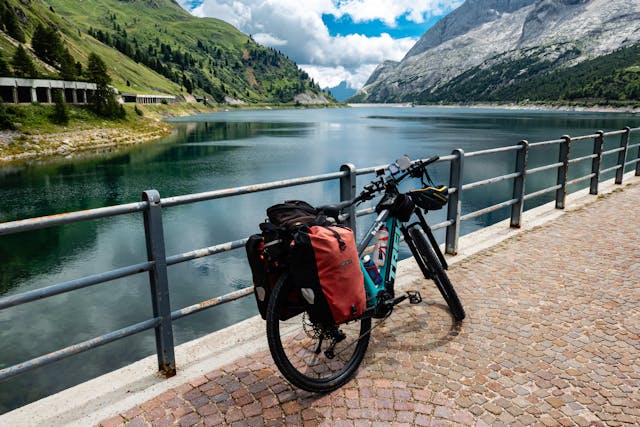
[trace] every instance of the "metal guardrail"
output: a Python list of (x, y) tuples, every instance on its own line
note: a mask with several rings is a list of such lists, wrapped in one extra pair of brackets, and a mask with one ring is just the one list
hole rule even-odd
[[(157, 190), (144, 191), (140, 202), (8, 222), (0, 224), (0, 236), (101, 218), (143, 212), (148, 261), (18, 294), (0, 298), (0, 310), (140, 273), (148, 272), (151, 288), (153, 318), (0, 370), (0, 380), (8, 379), (24, 372), (149, 329), (155, 329), (158, 369), (168, 377), (175, 375), (176, 370), (174, 349), (172, 321), (188, 315), (244, 297), (252, 293), (254, 288), (249, 287), (176, 310), (171, 311), (167, 270), (169, 266), (243, 247), (247, 239), (228, 242), (166, 257), (162, 213), (164, 208), (239, 195), (339, 179), (340, 185), (340, 200), (347, 200), (356, 196), (356, 177), (372, 173), (386, 165), (357, 169), (351, 164), (343, 164), (338, 172), (161, 199)], [(602, 174), (615, 171), (615, 184), (622, 184), (625, 167), (636, 164), (635, 175), (640, 177), (640, 144), (629, 145), (629, 136), (640, 128), (627, 129), (606, 133), (602, 131), (589, 135), (574, 137), (564, 136), (559, 139), (532, 143), (521, 141), (516, 145), (467, 153), (460, 149), (454, 149), (451, 155), (442, 156), (438, 162), (450, 162), (449, 191), (450, 195), (446, 220), (433, 226), (433, 230), (446, 229), (446, 253), (457, 254), (461, 222), (511, 206), (510, 227), (520, 227), (525, 201), (554, 192), (556, 209), (564, 209), (568, 185), (590, 180), (590, 194), (598, 194), (598, 185)], [(465, 159), (515, 151), (515, 167), (512, 173), (462, 185)], [(513, 195), (511, 199), (479, 210), (461, 215), (461, 204), (464, 191), (500, 182), (513, 179)], [(530, 149), (559, 145), (559, 156), (557, 162), (534, 168), (527, 168)], [(527, 194), (525, 190), (526, 176), (557, 168), (557, 179), (555, 185)], [(570, 160), (571, 143), (593, 140), (593, 154)], [(569, 166), (589, 159), (592, 163), (591, 173), (568, 181)], [(352, 208), (345, 216), (345, 222), (355, 231), (357, 217), (374, 213), (374, 208), (358, 210)], [(604, 138), (620, 135), (619, 148), (603, 151)], [(616, 165), (602, 170), (602, 157), (618, 153)], [(637, 158), (627, 161), (629, 150), (638, 148)]]

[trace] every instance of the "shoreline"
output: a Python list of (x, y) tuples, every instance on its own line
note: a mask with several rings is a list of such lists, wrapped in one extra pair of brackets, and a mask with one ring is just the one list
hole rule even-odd
[(608, 106), (596, 105), (592, 106), (539, 104), (496, 104), (488, 103), (466, 104), (425, 104), (399, 103), (348, 103), (347, 105), (354, 108), (373, 107), (395, 107), (404, 108), (408, 107), (423, 108), (433, 108), (452, 109), (459, 108), (482, 109), (496, 109), (509, 110), (530, 111), (583, 112), (614, 113), (640, 114), (640, 106), (636, 107), (630, 106)]
[[(105, 126), (88, 129), (71, 130), (66, 132), (35, 134), (27, 134), (15, 131), (5, 132), (0, 132), (0, 167), (31, 161), (71, 158), (82, 153), (87, 153), (91, 151), (102, 152), (152, 142), (171, 134), (174, 128), (168, 123), (159, 121), (154, 123), (150, 122), (139, 130)], [(12, 146), (19, 145), (17, 153), (9, 154), (3, 154), (1, 145)]]
[(57, 159), (67, 159), (94, 151), (96, 155), (141, 144), (152, 143), (164, 137), (171, 136), (174, 126), (166, 119), (230, 111), (288, 109), (331, 108), (343, 107), (347, 104), (331, 104), (327, 105), (309, 104), (294, 106), (273, 104), (212, 106), (184, 103), (167, 105), (136, 105), (144, 114), (144, 123), (136, 127), (124, 126), (116, 122), (102, 121), (103, 126), (79, 126), (74, 130), (65, 130), (61, 132), (35, 132), (17, 130), (9, 131), (0, 131), (0, 168), (17, 165), (32, 161), (53, 161)]
[[(116, 122), (110, 125), (78, 129), (52, 133), (34, 133), (15, 131), (0, 131), (0, 168), (32, 161), (51, 160), (69, 158), (94, 151), (96, 155), (119, 149), (153, 142), (169, 135), (173, 132), (173, 125), (165, 120), (171, 118), (228, 111), (286, 109), (288, 106), (270, 105), (235, 105), (227, 107), (210, 107), (202, 105), (186, 104), (177, 106), (139, 106), (144, 110), (145, 124), (136, 128), (118, 126)], [(488, 103), (468, 104), (427, 104), (413, 105), (409, 103), (348, 103), (324, 106), (324, 108), (359, 108), (372, 107), (387, 108), (392, 107), (403, 108), (407, 107), (449, 109), (463, 108), (478, 109), (495, 109), (521, 111), (588, 112), (599, 113), (640, 114), (640, 107), (621, 107), (596, 105), (592, 106), (535, 104), (496, 104)], [(301, 108), (322, 108), (321, 106), (305, 106)]]

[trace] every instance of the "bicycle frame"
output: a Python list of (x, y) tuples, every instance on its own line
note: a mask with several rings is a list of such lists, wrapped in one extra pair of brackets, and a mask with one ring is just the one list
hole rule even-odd
[[(393, 299), (397, 264), (399, 253), (399, 249), (402, 235), (409, 246), (412, 254), (417, 258), (419, 256), (407, 229), (416, 225), (420, 225), (427, 236), (444, 269), (449, 268), (436, 240), (420, 209), (416, 208), (415, 212), (419, 221), (411, 223), (407, 226), (398, 219), (390, 215), (388, 210), (383, 210), (370, 227), (358, 246), (358, 251), (360, 259), (360, 264), (364, 279), (364, 284), (367, 301), (367, 311), (374, 309), (378, 301), (377, 294), (384, 289)], [(387, 249), (387, 256), (384, 265), (379, 269), (379, 273), (383, 278), (382, 285), (376, 285), (371, 278), (366, 270), (362, 261), (362, 256), (366, 251), (377, 232), (384, 223), (389, 231), (389, 241)]]

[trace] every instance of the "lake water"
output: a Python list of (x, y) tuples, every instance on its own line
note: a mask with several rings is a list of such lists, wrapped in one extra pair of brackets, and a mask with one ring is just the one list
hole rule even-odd
[[(565, 134), (577, 135), (640, 126), (639, 116), (619, 114), (494, 110), (490, 109), (362, 107), (339, 109), (223, 112), (174, 120), (175, 134), (161, 141), (120, 152), (79, 159), (66, 159), (0, 168), (0, 222), (137, 201), (144, 189), (156, 189), (165, 197), (338, 171), (341, 164), (351, 162), (360, 168), (387, 163), (405, 153), (413, 158), (450, 154), (455, 147), (467, 152), (515, 144), (524, 138), (532, 142), (559, 138)], [(7, 296), (147, 260), (141, 213), (0, 237), (0, 296)], [(0, 311), (0, 369), (146, 319), (152, 316), (147, 275), (143, 274)], [(338, 200), (337, 181), (163, 209), (167, 256), (238, 239), (254, 234), (267, 206), (288, 199), (300, 198), (319, 204)], [(125, 365), (155, 352), (154, 331), (148, 331), (0, 383), (0, 413)], [(251, 285), (243, 250), (169, 267), (172, 306), (173, 310)], [(251, 297), (181, 319), (174, 323), (175, 342), (182, 343), (256, 314), (257, 310)], [(465, 183), (514, 171), (514, 153), (467, 159)], [(510, 181), (464, 193), (463, 210), (467, 212), (511, 199)], [(509, 210), (503, 210), (463, 223), (463, 234), (506, 218)], [(553, 184), (555, 172), (527, 178), (528, 193)], [(557, 145), (531, 153), (531, 166), (557, 159)], [(447, 183), (448, 163), (433, 166), (434, 181)], [(590, 153), (593, 145), (589, 142), (572, 147), (572, 158)], [(572, 167), (571, 176), (585, 175), (591, 166), (586, 163)], [(429, 214), (433, 223), (443, 220), (443, 211)], [(606, 140), (606, 148), (612, 148), (620, 142), (618, 137)], [(552, 194), (532, 202), (537, 204), (551, 200)], [(359, 188), (368, 177), (358, 177)], [(363, 229), (370, 217), (361, 219)]]

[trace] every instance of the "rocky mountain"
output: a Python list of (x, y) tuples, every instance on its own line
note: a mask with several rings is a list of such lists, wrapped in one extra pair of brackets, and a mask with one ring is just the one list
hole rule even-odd
[[(640, 42), (640, 0), (468, 0), (428, 30), (400, 62), (386, 61), (377, 68), (364, 86), (350, 101), (357, 102), (419, 102), (503, 100), (521, 100), (523, 96), (530, 99), (535, 90), (525, 91), (518, 89), (535, 81), (542, 85), (549, 78), (558, 85), (573, 74), (565, 72), (581, 64), (599, 64), (598, 60), (621, 50), (630, 49), (629, 63), (621, 69), (610, 69), (595, 76), (587, 73), (585, 79), (606, 78), (605, 73), (618, 76), (633, 65), (640, 65), (640, 57), (635, 57), (634, 46)], [(638, 73), (631, 69), (624, 79), (638, 80)], [(592, 65), (591, 69), (603, 67)], [(547, 96), (555, 97), (553, 91)]]

